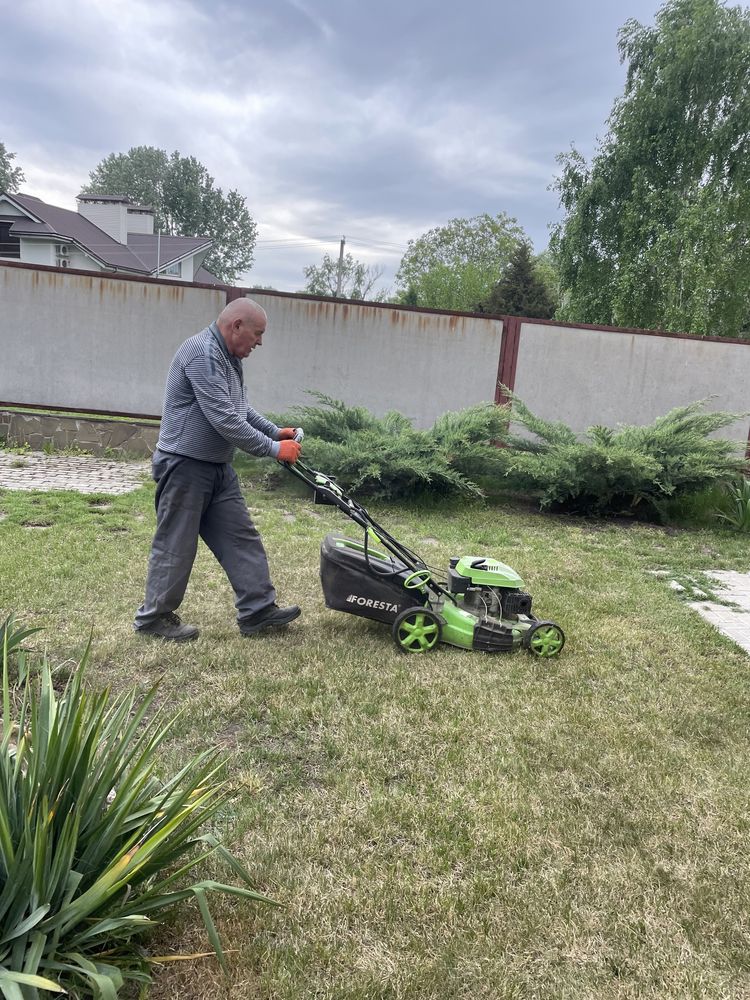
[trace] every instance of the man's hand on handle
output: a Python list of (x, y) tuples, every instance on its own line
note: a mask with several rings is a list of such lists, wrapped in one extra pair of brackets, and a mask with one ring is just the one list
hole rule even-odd
[(298, 429), (293, 427), (288, 427), (286, 428), (280, 428), (278, 434), (278, 441), (289, 440), (294, 440)]
[(282, 439), (279, 444), (278, 461), (293, 464), (300, 458), (301, 446), (299, 442), (294, 440)]

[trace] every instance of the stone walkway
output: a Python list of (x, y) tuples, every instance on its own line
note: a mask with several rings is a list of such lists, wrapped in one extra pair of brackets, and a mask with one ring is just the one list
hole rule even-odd
[(118, 495), (130, 492), (140, 487), (150, 471), (150, 463), (146, 461), (131, 462), (106, 460), (90, 456), (68, 455), (57, 453), (32, 452), (18, 453), (0, 450), (0, 489), (39, 491), (67, 490), (88, 494)]
[(716, 592), (739, 607), (734, 608), (707, 601), (689, 602), (691, 607), (699, 613), (708, 621), (750, 654), (750, 575), (731, 571), (716, 571), (707, 571), (707, 575), (717, 581)]

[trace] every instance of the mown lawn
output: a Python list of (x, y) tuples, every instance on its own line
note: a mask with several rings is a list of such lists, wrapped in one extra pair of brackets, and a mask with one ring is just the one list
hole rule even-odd
[[(286, 905), (279, 910), (214, 898), (212, 908), (230, 956), (229, 979), (211, 958), (161, 967), (149, 997), (374, 1000), (390, 998), (737, 998), (750, 995), (749, 658), (700, 619), (650, 570), (666, 568), (682, 579), (708, 568), (750, 569), (746, 539), (723, 531), (686, 531), (543, 516), (510, 506), (372, 509), (380, 521), (438, 566), (454, 555), (491, 553), (513, 565), (525, 579), (539, 615), (560, 621), (569, 640), (558, 662), (535, 661), (524, 653), (493, 657), (444, 647), (424, 658), (398, 654), (386, 627), (325, 610), (317, 580), (319, 543), (325, 532), (351, 527), (339, 512), (314, 506), (301, 494), (248, 487), (248, 501), (266, 541), (281, 601), (301, 603), (304, 617), (282, 634), (245, 640), (234, 629), (231, 590), (205, 549), (200, 554), (182, 614), (204, 630), (197, 643), (174, 647), (134, 636), (130, 622), (141, 597), (153, 520), (151, 487), (121, 498), (0, 492), (0, 610), (46, 628), (27, 644), (47, 650), (54, 663), (72, 665), (93, 630), (90, 683), (122, 687), (161, 679), (161, 700), (183, 711), (163, 767), (175, 770), (192, 750), (215, 743), (225, 751), (237, 794), (222, 822), (224, 839), (254, 874), (258, 887)], [(187, 907), (151, 945), (154, 953), (209, 950), (199, 913)]]

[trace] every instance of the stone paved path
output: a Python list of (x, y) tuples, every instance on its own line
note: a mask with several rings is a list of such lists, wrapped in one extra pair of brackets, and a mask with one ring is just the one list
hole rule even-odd
[(750, 654), (750, 575), (731, 571), (707, 571), (709, 576), (717, 581), (717, 591), (722, 597), (736, 604), (738, 608), (732, 608), (709, 601), (690, 602), (690, 606), (700, 613), (703, 617)]
[(105, 460), (96, 457), (35, 452), (17, 453), (0, 450), (0, 489), (39, 491), (68, 490), (88, 494), (103, 494), (114, 495), (123, 494), (137, 489), (149, 474), (151, 464), (146, 461), (130, 462)]

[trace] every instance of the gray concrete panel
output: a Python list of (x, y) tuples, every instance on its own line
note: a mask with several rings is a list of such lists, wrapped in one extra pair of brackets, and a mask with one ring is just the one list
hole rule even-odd
[[(613, 427), (619, 424), (646, 425), (672, 408), (707, 398), (707, 409), (741, 413), (750, 408), (748, 389), (750, 382), (750, 345), (615, 331), (580, 329), (522, 322), (514, 392), (540, 417), (564, 422), (579, 433), (595, 423)], [(721, 432), (721, 436), (747, 443), (748, 420), (743, 418)]]
[(225, 303), (225, 293), (220, 290), (185, 287), (22, 268), (0, 267), (0, 401), (84, 409), (160, 415), (165, 378), (174, 350), (184, 340), (214, 319)]
[(428, 427), (444, 412), (494, 400), (503, 323), (488, 318), (459, 316), (299, 298), (294, 296), (269, 296), (255, 291), (252, 295), (268, 312), (268, 326), (261, 350), (255, 351), (244, 366), (251, 403), (261, 411), (280, 412), (293, 404), (315, 404), (305, 390), (319, 390), (350, 405), (363, 406), (379, 416), (394, 408), (414, 421), (416, 427)]

